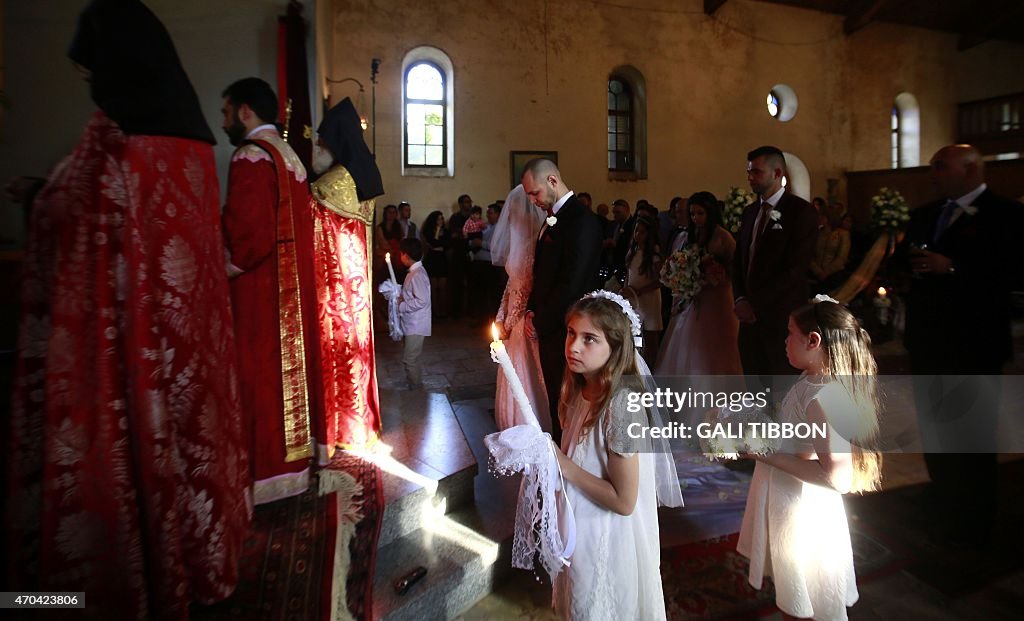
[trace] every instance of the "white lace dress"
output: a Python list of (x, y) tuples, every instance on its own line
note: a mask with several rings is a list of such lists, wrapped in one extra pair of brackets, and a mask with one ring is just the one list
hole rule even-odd
[(567, 484), (566, 493), (574, 509), (577, 533), (576, 545), (570, 566), (560, 573), (554, 584), (553, 607), (562, 618), (590, 621), (652, 620), (666, 618), (660, 570), (660, 548), (653, 454), (646, 452), (641, 440), (633, 440), (625, 433), (631, 422), (646, 423), (646, 414), (630, 414), (625, 407), (628, 390), (620, 390), (587, 433), (581, 437), (580, 427), (589, 403), (581, 398), (570, 407), (566, 417), (562, 448), (572, 461), (596, 476), (608, 479), (608, 452), (613, 451), (623, 456), (639, 452), (640, 465), (638, 498), (633, 513), (628, 516), (619, 515), (592, 501), (574, 486)]
[[(847, 609), (858, 600), (848, 522), (841, 494), (829, 488), (805, 482), (772, 466), (758, 461), (754, 471), (737, 547), (738, 552), (750, 559), (749, 583), (755, 588), (761, 589), (764, 576), (773, 576), (777, 606), (788, 615), (819, 620), (847, 620)], [(804, 376), (787, 394), (782, 403), (780, 422), (807, 423), (806, 410), (811, 401), (819, 400), (826, 412), (835, 411), (849, 403), (845, 390), (838, 384), (816, 384)], [(813, 445), (807, 440), (793, 452), (814, 453)]]
[[(541, 212), (530, 204), (521, 185), (513, 189), (508, 196), (491, 242), (492, 260), (495, 265), (504, 265), (509, 279), (495, 320), (504, 326), (507, 337), (504, 342), (508, 354), (541, 426), (546, 431), (552, 430), (548, 399), (540, 363), (538, 343), (526, 337), (523, 320), (533, 283), (533, 262), (536, 238), (543, 220)], [(512, 393), (500, 368), (497, 371), (497, 382), (495, 398), (495, 418), (499, 431), (526, 422), (516, 407)]]

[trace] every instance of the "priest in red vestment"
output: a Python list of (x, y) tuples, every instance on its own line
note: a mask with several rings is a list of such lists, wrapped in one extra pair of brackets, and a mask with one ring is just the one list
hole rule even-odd
[(231, 595), (238, 581), (238, 563), (251, 514), (245, 446), (242, 438), (233, 324), (226, 276), (212, 135), (166, 29), (139, 0), (94, 0), (82, 13), (69, 55), (90, 82), (92, 99), (98, 107), (72, 153), (56, 167), (33, 203), (23, 274), (21, 331), (10, 425), (8, 523), (9, 590), (86, 592), (85, 617), (100, 619), (187, 619), (189, 601), (211, 603)]
[(254, 500), (258, 505), (303, 493), (309, 487), (315, 425), (322, 421), (319, 337), (314, 262), (313, 219), (304, 165), (272, 123), (278, 113), (278, 101), (269, 84), (257, 78), (245, 78), (230, 85), (223, 93), (224, 130), (237, 148), (230, 162), (228, 192), (223, 218), (228, 253), (231, 295), (235, 318), (244, 426), (250, 437)]
[(324, 434), (318, 447), (321, 461), (329, 459), (335, 448), (365, 447), (380, 438), (381, 426), (375, 366), (371, 300), (372, 296), (371, 248), (374, 198), (384, 193), (381, 176), (372, 155), (363, 140), (359, 117), (350, 99), (346, 99), (328, 111), (318, 129), (319, 138), (313, 161), (314, 171), (320, 175), (312, 185), (312, 209), (315, 220), (317, 284), (324, 405)]

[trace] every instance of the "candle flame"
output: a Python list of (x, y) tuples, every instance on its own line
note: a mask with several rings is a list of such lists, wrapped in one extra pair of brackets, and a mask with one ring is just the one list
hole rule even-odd
[(877, 291), (877, 294), (881, 297), (885, 297), (887, 294), (887, 290), (883, 287), (879, 287)]
[(498, 342), (500, 339), (500, 335), (496, 325), (494, 322), (492, 322), (491, 331), (493, 339), (494, 342)]
[(390, 254), (388, 251), (385, 256), (385, 260), (388, 262), (390, 262)]

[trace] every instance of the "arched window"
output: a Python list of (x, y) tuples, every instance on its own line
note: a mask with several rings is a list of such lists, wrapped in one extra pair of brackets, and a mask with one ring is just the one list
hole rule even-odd
[(633, 147), (633, 122), (632, 93), (627, 83), (614, 77), (608, 81), (608, 169), (612, 171), (632, 171), (635, 158)]
[(893, 106), (891, 113), (891, 167), (895, 169), (900, 166), (900, 115), (897, 107)]
[(788, 152), (783, 153), (786, 164), (786, 175), (783, 180), (789, 192), (806, 200), (811, 201), (811, 188), (809, 172), (805, 164), (799, 157), (792, 153)]
[(623, 66), (615, 69), (609, 76), (607, 83), (607, 163), (610, 180), (634, 180), (647, 178), (646, 95), (646, 87), (643, 75), (632, 66)]
[(916, 97), (910, 93), (904, 92), (896, 96), (890, 116), (891, 154), (892, 168), (920, 166), (920, 110)]
[(451, 61), (445, 53), (439, 49), (423, 46), (410, 51), (403, 60), (402, 108), (403, 133), (402, 138), (403, 158), (403, 175), (436, 176), (450, 176), (454, 174), (453, 127), (453, 74)]
[(445, 101), (444, 74), (434, 63), (423, 61), (410, 66), (406, 72), (405, 121), (405, 166), (446, 166), (445, 140), (446, 108)]

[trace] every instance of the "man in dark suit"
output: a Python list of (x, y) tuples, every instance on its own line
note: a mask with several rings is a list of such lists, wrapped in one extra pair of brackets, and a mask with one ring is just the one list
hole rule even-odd
[(528, 303), (524, 327), (528, 338), (538, 339), (541, 364), (552, 414), (552, 436), (560, 442), (561, 432), (557, 414), (560, 388), (565, 367), (564, 351), (566, 336), (565, 315), (569, 307), (587, 292), (598, 269), (602, 243), (602, 224), (599, 218), (588, 210), (565, 185), (555, 164), (547, 159), (534, 159), (527, 163), (522, 179), (523, 186), (532, 203), (548, 212), (548, 217), (540, 232), (536, 247), (533, 269), (534, 283)]
[(995, 514), (997, 466), (995, 447), (1002, 367), (1012, 356), (1010, 288), (1015, 271), (1020, 269), (1020, 218), (1024, 205), (991, 193), (984, 181), (984, 164), (980, 153), (969, 145), (949, 145), (939, 150), (931, 160), (930, 176), (942, 199), (913, 210), (903, 245), (914, 273), (907, 298), (904, 343), (909, 352), (926, 464), (936, 492), (934, 498), (950, 521), (932, 520), (938, 539), (980, 546), (988, 542)]
[(787, 335), (789, 314), (809, 300), (807, 273), (815, 251), (816, 229), (815, 211), (807, 201), (791, 193), (783, 184), (786, 169), (783, 153), (777, 147), (763, 146), (748, 153), (747, 181), (759, 199), (745, 209), (739, 234), (733, 274), (736, 315), (741, 323), (738, 342), (744, 373), (750, 375), (783, 375), (795, 372), (786, 359), (784, 343)]
[(612, 208), (613, 219), (604, 244), (608, 249), (607, 260), (611, 267), (613, 272), (624, 277), (625, 267), (625, 259), (632, 241), (636, 220), (636, 215), (630, 215), (630, 204), (624, 199), (614, 200)]

